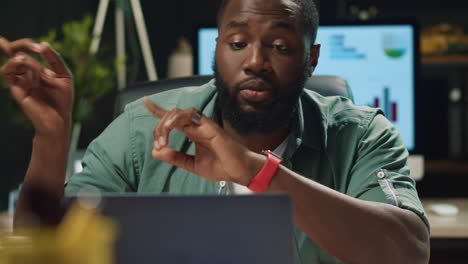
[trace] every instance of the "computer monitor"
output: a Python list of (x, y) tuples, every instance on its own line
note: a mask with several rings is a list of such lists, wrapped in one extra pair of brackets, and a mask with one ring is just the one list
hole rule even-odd
[[(314, 74), (319, 75), (336, 75), (345, 78), (353, 92), (355, 104), (381, 108), (385, 113), (386, 117), (393, 123), (400, 132), (408, 150), (412, 153), (416, 153), (416, 98), (419, 62), (418, 26), (414, 21), (393, 21), (347, 22), (339, 21), (322, 23), (319, 28), (316, 42), (321, 44), (319, 62)], [(195, 41), (196, 53), (195, 68), (200, 75), (213, 74), (212, 67), (214, 58), (215, 42), (218, 33), (216, 27), (198, 27)]]

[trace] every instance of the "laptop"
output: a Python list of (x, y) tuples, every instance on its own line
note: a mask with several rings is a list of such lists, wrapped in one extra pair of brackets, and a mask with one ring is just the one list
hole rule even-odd
[[(280, 194), (270, 195), (216, 196), (186, 196), (142, 195), (131, 194), (127, 195), (104, 195), (99, 206), (103, 214), (114, 218), (119, 225), (119, 234), (116, 242), (115, 259), (117, 264), (182, 263), (218, 264), (222, 263), (265, 264), (282, 264), (293, 263), (293, 231), (291, 202), (289, 196)], [(66, 203), (71, 201), (76, 197), (66, 197)]]

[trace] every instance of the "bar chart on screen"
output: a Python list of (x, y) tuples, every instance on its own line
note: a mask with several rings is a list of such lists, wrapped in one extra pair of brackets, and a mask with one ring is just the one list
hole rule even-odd
[(389, 119), (393, 122), (397, 122), (398, 113), (398, 103), (394, 101), (391, 101), (391, 99), (390, 95), (391, 91), (389, 87), (384, 87), (383, 91), (382, 92), (383, 94), (381, 98), (377, 97), (374, 97), (373, 102), (368, 104), (368, 106), (377, 108), (381, 108)]

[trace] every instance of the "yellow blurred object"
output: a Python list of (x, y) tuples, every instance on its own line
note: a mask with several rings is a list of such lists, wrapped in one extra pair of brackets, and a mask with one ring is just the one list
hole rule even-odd
[(83, 207), (75, 203), (69, 210), (62, 222), (56, 229), (24, 230), (16, 232), (14, 235), (10, 233), (0, 234), (0, 264), (53, 264), (57, 263), (64, 264), (114, 264), (114, 243), (116, 238), (117, 228), (116, 223), (112, 220), (99, 214), (94, 210)]
[(449, 24), (440, 24), (438, 25), (432, 26), (424, 28), (421, 33), (421, 51), (422, 55), (436, 55), (459, 54), (468, 53), (468, 35), (465, 35), (461, 26)]

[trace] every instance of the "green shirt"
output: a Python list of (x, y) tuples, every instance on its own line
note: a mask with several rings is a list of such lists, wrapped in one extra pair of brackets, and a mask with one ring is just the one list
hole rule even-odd
[[(382, 114), (380, 110), (372, 108), (355, 106), (350, 100), (340, 97), (324, 97), (312, 91), (306, 90), (299, 100), (298, 111), (284, 155), (284, 165), (303, 176), (347, 195), (361, 199), (391, 204), (413, 211), (429, 226), (425, 213), (418, 197), (414, 182), (410, 177), (407, 163), (408, 153), (397, 130)], [(71, 177), (66, 187), (66, 193), (74, 193), (90, 185), (104, 192), (126, 192), (182, 194), (218, 194), (219, 182), (210, 181), (184, 170), (153, 158), (151, 154), (153, 146), (153, 132), (158, 120), (146, 110), (140, 99), (127, 105), (124, 112), (98, 137), (91, 143), (83, 159), (83, 171)], [(206, 116), (214, 118), (215, 100), (217, 95), (214, 80), (202, 86), (182, 88), (155, 94), (149, 98), (166, 109), (194, 107), (201, 110)], [(299, 229), (294, 230), (296, 263), (342, 263), (311, 240)], [(169, 147), (194, 155), (194, 145), (180, 131), (174, 130), (170, 134)]]

